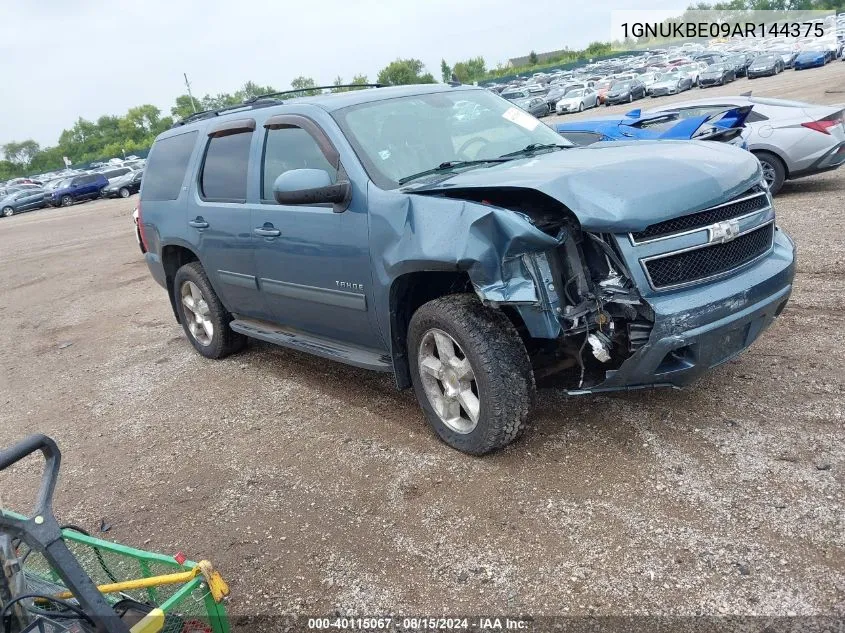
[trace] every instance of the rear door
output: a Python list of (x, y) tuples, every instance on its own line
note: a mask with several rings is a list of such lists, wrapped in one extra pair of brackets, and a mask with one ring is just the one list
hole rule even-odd
[(250, 118), (227, 121), (209, 128), (200, 160), (197, 179), (192, 198), (188, 203), (187, 233), (218, 295), (229, 310), (236, 314), (258, 318), (268, 318), (268, 313), (258, 291), (252, 247), (250, 212), (246, 205), (247, 191), (247, 177), (256, 121)]
[(380, 349), (384, 345), (374, 331), (369, 318), (372, 307), (371, 277), (366, 200), (354, 197), (346, 209), (336, 209), (330, 204), (312, 205), (279, 205), (273, 197), (273, 183), (279, 175), (291, 169), (307, 168), (325, 170), (333, 183), (345, 176), (337, 150), (319, 126), (309, 118), (297, 115), (279, 115), (268, 118), (263, 131), (262, 163), (259, 170), (259, 202), (252, 207), (256, 268), (262, 294), (276, 322), (313, 334), (365, 347)]

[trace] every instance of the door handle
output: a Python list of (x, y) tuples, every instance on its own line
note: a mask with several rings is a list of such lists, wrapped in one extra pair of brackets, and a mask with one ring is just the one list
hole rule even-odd
[(189, 226), (199, 229), (204, 229), (209, 227), (209, 223), (205, 221), (202, 217), (197, 217), (196, 219), (188, 222)]
[(254, 230), (254, 234), (264, 237), (277, 237), (281, 235), (281, 231), (272, 227), (272, 225), (260, 227), (256, 227)]

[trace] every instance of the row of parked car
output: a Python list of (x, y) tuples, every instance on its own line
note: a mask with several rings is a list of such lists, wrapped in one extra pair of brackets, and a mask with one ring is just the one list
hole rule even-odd
[(139, 191), (144, 171), (144, 162), (140, 161), (129, 166), (106, 165), (89, 172), (63, 172), (50, 180), (26, 179), (19, 179), (0, 187), (0, 215), (7, 217), (23, 212), (51, 206), (69, 206), (75, 203), (104, 197), (115, 197), (126, 198)]
[(799, 70), (822, 66), (842, 56), (845, 36), (830, 43), (807, 42), (801, 50), (732, 50), (681, 48), (653, 51), (646, 54), (623, 58), (619, 61), (588, 66), (576, 73), (535, 74), (532, 78), (503, 85), (492, 85), (487, 87), (535, 116), (541, 117), (552, 113), (563, 114), (581, 111), (604, 104), (608, 106), (638, 100), (647, 96), (656, 97), (680, 93), (694, 88), (724, 85), (744, 76), (750, 79), (776, 75), (788, 68)]

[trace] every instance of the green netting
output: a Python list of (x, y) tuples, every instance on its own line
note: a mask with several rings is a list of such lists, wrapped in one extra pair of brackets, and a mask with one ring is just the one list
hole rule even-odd
[[(143, 551), (91, 537), (68, 529), (63, 532), (67, 546), (94, 582), (98, 585), (176, 573), (192, 569), (197, 565), (189, 560), (180, 566), (172, 557)], [(157, 587), (130, 591), (118, 594), (107, 594), (106, 598), (114, 605), (125, 597), (161, 609), (167, 614), (163, 633), (198, 633), (205, 631), (216, 633), (228, 633), (229, 629), (224, 606), (214, 602), (201, 575), (186, 583), (162, 585)], [(38, 552), (18, 552), (24, 559), (23, 569), (29, 592), (45, 594), (56, 594), (66, 591), (58, 576)]]

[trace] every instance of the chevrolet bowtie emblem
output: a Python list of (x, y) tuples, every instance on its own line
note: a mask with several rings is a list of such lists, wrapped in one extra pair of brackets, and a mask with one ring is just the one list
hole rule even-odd
[(738, 221), (734, 220), (719, 222), (708, 227), (709, 236), (708, 243), (724, 243), (734, 240), (739, 234), (740, 230)]

